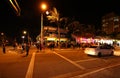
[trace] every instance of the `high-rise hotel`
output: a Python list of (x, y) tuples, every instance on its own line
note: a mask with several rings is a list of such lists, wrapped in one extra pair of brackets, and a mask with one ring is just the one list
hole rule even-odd
[(120, 33), (120, 16), (119, 16), (113, 12), (108, 14), (107, 14), (102, 17), (102, 31), (106, 32), (106, 34), (110, 34), (114, 32), (118, 33), (119, 31)]

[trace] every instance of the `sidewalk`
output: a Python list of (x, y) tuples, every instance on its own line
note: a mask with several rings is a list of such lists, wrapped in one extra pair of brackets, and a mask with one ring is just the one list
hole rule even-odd
[(6, 53), (4, 54), (1, 46), (0, 49), (0, 55), (6, 55), (17, 54), (17, 53), (14, 49), (13, 51), (13, 47), (11, 46), (7, 46), (6, 49)]
[(118, 47), (115, 47), (114, 55), (116, 56), (120, 56), (120, 46), (116, 46)]

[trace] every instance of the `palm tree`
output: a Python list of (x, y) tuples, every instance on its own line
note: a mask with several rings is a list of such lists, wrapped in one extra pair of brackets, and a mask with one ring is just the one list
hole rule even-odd
[(52, 8), (54, 9), (50, 11), (50, 15), (47, 16), (48, 20), (50, 20), (50, 22), (55, 22), (58, 27), (58, 37), (59, 38), (58, 45), (59, 49), (60, 47), (60, 22), (65, 18), (60, 18), (60, 14), (59, 13), (55, 7)]

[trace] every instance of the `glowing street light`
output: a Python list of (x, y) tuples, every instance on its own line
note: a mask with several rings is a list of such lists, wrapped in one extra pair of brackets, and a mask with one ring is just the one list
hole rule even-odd
[(41, 6), (42, 10), (46, 10), (47, 6), (45, 3), (41, 3), (43, 4)]
[(47, 5), (44, 3), (42, 3), (41, 6), (42, 11), (41, 14), (41, 39), (40, 37), (41, 46), (43, 46), (43, 12), (47, 9)]
[(25, 36), (20, 37), (23, 39), (23, 43), (24, 45), (24, 40)]
[(26, 36), (27, 31), (23, 31), (23, 35), (24, 33)]
[(49, 15), (49, 11), (46, 11), (46, 14)]
[(1, 34), (2, 42), (4, 45), (5, 41), (5, 37), (3, 32)]
[(29, 34), (27, 31), (23, 31), (23, 34), (26, 35), (27, 34), (28, 43), (30, 43), (30, 39)]

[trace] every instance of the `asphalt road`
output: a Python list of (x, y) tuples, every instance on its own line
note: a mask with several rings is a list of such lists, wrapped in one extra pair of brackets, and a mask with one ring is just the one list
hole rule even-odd
[(48, 49), (44, 49), (44, 50), (40, 52), (35, 52), (37, 51), (36, 48), (31, 48), (30, 51), (29, 56), (25, 57), (25, 51), (24, 53), (20, 53), (20, 51), (15, 51), (8, 48), (7, 51), (6, 55), (2, 53), (2, 49), (0, 52), (0, 78), (120, 78), (120, 61), (119, 50), (116, 50), (114, 56), (107, 56), (101, 57), (89, 56), (85, 54), (84, 53), (82, 49), (56, 49), (52, 50)]

